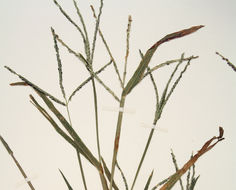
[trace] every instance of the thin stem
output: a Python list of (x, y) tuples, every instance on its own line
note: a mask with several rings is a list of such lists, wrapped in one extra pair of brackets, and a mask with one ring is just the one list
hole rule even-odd
[[(108, 180), (110, 181), (111, 178), (111, 174), (103, 158), (102, 159), (103, 167)], [(120, 190), (119, 189), (113, 179), (113, 184), (112, 184), (114, 189), (116, 190)]]
[[(113, 154), (112, 164), (111, 173), (110, 185), (109, 190), (112, 190), (112, 185), (115, 171), (115, 167), (117, 159), (118, 150), (119, 148), (119, 144), (121, 129), (122, 121), (123, 117), (123, 113), (124, 112), (120, 111), (118, 117), (117, 125), (116, 130), (114, 145)], [(126, 96), (125, 97), (122, 93), (120, 104), (120, 108), (124, 108)]]
[(28, 178), (26, 174), (21, 166), (14, 156), (13, 152), (2, 136), (0, 134), (0, 139), (6, 149), (14, 161), (16, 165), (20, 171), (22, 175), (26, 181), (31, 190), (35, 190), (35, 189), (31, 182)]
[(81, 24), (82, 24), (85, 37), (86, 44), (85, 42), (84, 46), (85, 44), (85, 52), (88, 58), (90, 57), (90, 45), (87, 31), (86, 26), (84, 22), (84, 20), (82, 14), (81, 14), (79, 9), (75, 0), (73, 0), (74, 5), (76, 9), (78, 15), (80, 19)]
[[(79, 151), (77, 150), (79, 149), (76, 149), (77, 153), (78, 161), (79, 162), (80, 170), (82, 178), (83, 183), (85, 190), (87, 190), (87, 187), (85, 177), (82, 163)], [(66, 103), (66, 108), (68, 116), (69, 122), (72, 128), (72, 123), (70, 114), (69, 107), (67, 99), (65, 99)]]
[(125, 176), (123, 172), (118, 163), (117, 161), (116, 164), (116, 165), (121, 174), (123, 181), (125, 185), (125, 189), (128, 190), (129, 188), (128, 189), (128, 184)]
[(96, 134), (97, 146), (99, 161), (101, 165), (101, 154), (100, 149), (99, 134), (98, 119), (98, 107), (97, 96), (95, 82), (93, 77), (92, 79), (92, 83), (94, 98), (94, 106), (95, 114), (96, 130)]
[[(75, 27), (79, 32), (80, 33), (83, 40), (83, 43), (86, 44), (87, 42), (86, 43), (86, 38), (82, 30), (81, 29), (70, 17), (63, 9), (60, 5), (56, 0), (53, 0), (55, 4), (59, 9), (61, 12), (71, 24), (75, 26)], [(87, 54), (87, 50), (86, 47), (87, 47), (85, 44), (85, 51)]]
[(83, 168), (81, 157), (79, 152), (77, 149), (77, 155), (79, 164), (82, 177), (83, 185), (84, 185), (84, 189), (87, 190), (86, 180), (85, 177), (84, 173)]
[(152, 129), (149, 135), (145, 148), (143, 153), (139, 164), (134, 178), (131, 188), (131, 190), (133, 190), (134, 186), (138, 176), (140, 170), (142, 165), (148, 149), (154, 132), (154, 129)]
[[(113, 63), (113, 65), (115, 69), (117, 75), (120, 82), (121, 87), (124, 88), (124, 85), (121, 79), (120, 73), (117, 66), (116, 62), (113, 56), (107, 43), (101, 30), (100, 29), (99, 27), (98, 30), (98, 31), (101, 38), (110, 57)], [(97, 20), (97, 17), (94, 9), (92, 5), (90, 6), (93, 12), (93, 15), (96, 20)]]
[(144, 74), (143, 78), (145, 78), (148, 74), (153, 72), (158, 69), (164, 66), (169, 65), (173, 63), (180, 62), (181, 60), (184, 61), (188, 61), (194, 59), (196, 59), (200, 56), (191, 56), (186, 58), (180, 59), (182, 58), (178, 59), (170, 60), (157, 65), (152, 68)]
[(57, 38), (60, 43), (66, 48), (67, 48), (67, 50), (80, 60), (85, 66), (90, 73), (92, 73), (92, 74), (101, 85), (115, 98), (119, 103), (120, 100), (119, 99), (113, 91), (98, 77), (91, 68), (91, 66), (83, 56), (82, 54), (78, 53), (77, 53), (73, 50), (64, 42), (60, 39), (58, 35), (57, 34)]
[[(66, 103), (66, 109), (69, 121), (69, 123), (71, 126), (72, 128), (72, 123), (70, 114), (69, 109), (68, 101), (67, 99), (65, 90), (63, 84), (63, 77), (62, 66), (62, 62), (60, 57), (59, 48), (57, 44), (57, 40), (55, 32), (53, 28), (51, 28), (52, 34), (53, 34), (54, 46), (56, 53), (57, 60), (58, 64), (59, 80), (59, 83), (62, 94)], [(87, 190), (86, 182), (85, 180), (83, 168), (81, 160), (79, 151), (77, 150), (76, 149), (77, 153), (78, 159), (81, 173), (84, 186), (85, 190)]]
[[(77, 92), (85, 85), (94, 77), (91, 76), (89, 77), (76, 88), (72, 93), (69, 98), (69, 101), (71, 101), (73, 96), (77, 93), (75, 92)], [(106, 70), (104, 69), (112, 63), (112, 61), (111, 61), (105, 65), (97, 71), (95, 73), (96, 75), (100, 74), (103, 70)]]
[(99, 29), (100, 19), (102, 12), (103, 4), (103, 0), (100, 0), (100, 5), (99, 12), (98, 16), (96, 20), (96, 24), (94, 32), (94, 35), (92, 47), (91, 59), (89, 60), (91, 60), (91, 64), (93, 63), (93, 59), (95, 50), (96, 41), (97, 37), (97, 33)]
[[(139, 173), (144, 160), (148, 149), (153, 136), (154, 131), (154, 127), (150, 132), (145, 148), (140, 161), (134, 178), (131, 188), (131, 190), (133, 189)], [(155, 127), (158, 120), (160, 117), (161, 111), (160, 113), (159, 106), (159, 98), (157, 86), (155, 82), (154, 78), (151, 72), (149, 72), (150, 78), (153, 85), (156, 97), (156, 109), (153, 123), (153, 127), (154, 125)], [(141, 58), (143, 59), (143, 55), (141, 51), (139, 51), (140, 53)], [(151, 68), (147, 67), (147, 71), (150, 71), (150, 69)]]

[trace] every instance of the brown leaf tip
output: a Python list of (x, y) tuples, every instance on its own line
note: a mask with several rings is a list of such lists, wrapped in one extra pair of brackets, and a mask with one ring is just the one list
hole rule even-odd
[(221, 127), (219, 127), (219, 134), (218, 139), (223, 139), (224, 129)]
[(13, 83), (10, 83), (10, 86), (27, 86), (29, 85), (25, 82), (17, 82)]

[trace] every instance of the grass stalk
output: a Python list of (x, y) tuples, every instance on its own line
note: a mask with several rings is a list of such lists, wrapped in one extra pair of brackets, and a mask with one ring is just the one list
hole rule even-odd
[(137, 179), (139, 173), (144, 160), (148, 149), (153, 136), (154, 130), (155, 129), (152, 129), (149, 135), (147, 142), (145, 146), (145, 148), (140, 161), (136, 172), (135, 175), (134, 179), (132, 183), (131, 190), (133, 190)]
[(57, 34), (57, 38), (60, 43), (67, 49), (69, 53), (71, 53), (76, 57), (84, 64), (87, 69), (94, 77), (111, 95), (119, 102), (120, 101), (116, 94), (98, 77), (91, 68), (91, 66), (83, 56), (82, 54), (78, 53), (77, 53), (73, 50), (62, 40), (58, 37), (58, 36)]
[[(102, 159), (103, 167), (106, 175), (109, 181), (110, 181), (111, 178), (111, 174), (103, 158)], [(119, 190), (119, 189), (113, 179), (113, 184), (112, 185), (115, 190)]]
[[(58, 64), (59, 82), (59, 85), (63, 96), (66, 103), (66, 109), (69, 121), (69, 123), (73, 129), (71, 118), (71, 116), (70, 114), (68, 102), (65, 91), (63, 84), (63, 77), (62, 66), (62, 62), (60, 57), (59, 48), (57, 44), (57, 41), (55, 32), (53, 28), (51, 28), (52, 33), (54, 42), (54, 46), (56, 53), (57, 60)], [(83, 182), (85, 190), (87, 190), (86, 182), (85, 180), (83, 166), (81, 160), (79, 151), (77, 149), (77, 153), (80, 169), (80, 170)], [(63, 176), (64, 178), (64, 175)]]
[[(94, 77), (91, 76), (89, 77), (76, 88), (72, 93), (69, 98), (69, 101), (71, 101), (73, 96), (84, 86)], [(110, 62), (105, 65), (97, 71), (95, 73), (96, 75), (100, 74), (104, 69), (105, 71), (105, 68), (109, 66), (112, 62), (111, 60)]]
[(98, 108), (97, 95), (95, 83), (94, 78), (92, 78), (92, 85), (94, 97), (94, 102), (95, 118), (96, 134), (97, 147), (99, 160), (99, 161), (101, 165), (101, 153), (100, 148), (99, 133), (98, 118)]
[[(55, 4), (59, 9), (60, 11), (71, 24), (78, 30), (81, 35), (82, 39), (83, 39), (83, 43), (86, 44), (87, 44), (86, 38), (85, 35), (82, 30), (70, 17), (64, 10), (56, 0), (53, 0)], [(87, 46), (85, 46), (85, 53), (88, 53)]]
[[(155, 129), (154, 131), (154, 127), (150, 132), (147, 142), (145, 146), (145, 148), (140, 161), (136, 172), (135, 175), (134, 179), (132, 183), (131, 190), (133, 189), (135, 184), (140, 171), (142, 165), (146, 155), (148, 149), (153, 136)], [(159, 118), (160, 118), (159, 103), (159, 98), (157, 86), (155, 82), (154, 78), (151, 72), (149, 72), (150, 78), (153, 85), (156, 97), (156, 108), (153, 124), (153, 126), (156, 126), (156, 124)], [(143, 59), (143, 55), (141, 51), (139, 51), (142, 59)], [(147, 70), (149, 71), (150, 69), (148, 66)]]
[(146, 78), (144, 77), (148, 76), (148, 74), (153, 72), (157, 70), (158, 69), (171, 64), (178, 62), (180, 62), (180, 60), (184, 61), (188, 61), (190, 60), (199, 58), (199, 56), (192, 56), (185, 58), (181, 59), (181, 58), (179, 59), (169, 60), (160, 64), (157, 65), (152, 68), (144, 74), (143, 78)]
[(80, 168), (80, 170), (81, 174), (84, 187), (85, 190), (87, 190), (87, 186), (85, 176), (83, 167), (81, 158), (80, 153), (77, 149), (77, 155)]
[[(120, 137), (122, 121), (123, 117), (123, 112), (121, 111), (119, 111), (117, 124), (115, 138), (114, 142), (113, 155), (112, 161), (111, 176), (109, 190), (112, 190), (113, 179), (114, 177), (116, 161), (117, 161), (117, 157), (119, 146)], [(126, 96), (122, 94), (120, 104), (120, 108), (123, 109), (124, 109), (125, 102)]]
[(103, 4), (103, 0), (100, 0), (100, 4), (98, 18), (97, 16), (96, 23), (94, 32), (94, 36), (92, 45), (91, 60), (91, 65), (93, 62), (94, 55), (96, 42), (97, 37), (97, 33), (99, 29), (100, 20), (102, 12)]
[[(120, 73), (118, 69), (117, 64), (114, 58), (108, 45), (102, 32), (99, 27), (98, 30), (98, 31), (101, 38), (108, 53), (113, 63), (114, 68), (116, 73), (118, 77), (118, 79), (122, 88), (124, 88), (124, 85), (121, 78)], [(94, 8), (91, 4), (90, 8), (91, 7), (93, 14), (93, 15), (96, 20), (98, 19), (95, 12)]]
[(116, 166), (120, 172), (124, 183), (125, 185), (125, 190), (126, 190), (130, 189), (128, 188), (128, 184), (125, 176), (124, 173), (120, 167), (118, 163), (119, 162), (116, 162)]
[(31, 190), (35, 190), (35, 189), (31, 182), (27, 176), (25, 172), (22, 167), (17, 160), (14, 155), (13, 152), (7, 143), (1, 135), (0, 134), (0, 139), (5, 148), (8, 152), (12, 158), (16, 165), (19, 170), (26, 181), (28, 185)]
[(84, 43), (85, 48), (85, 52), (88, 58), (89, 56), (90, 58), (90, 46), (89, 39), (85, 23), (84, 22), (83, 16), (82, 15), (80, 11), (76, 1), (74, 0), (73, 1), (74, 5), (76, 9), (77, 14), (79, 17), (81, 23), (83, 27), (83, 32), (85, 33), (83, 33), (85, 37), (85, 45)]

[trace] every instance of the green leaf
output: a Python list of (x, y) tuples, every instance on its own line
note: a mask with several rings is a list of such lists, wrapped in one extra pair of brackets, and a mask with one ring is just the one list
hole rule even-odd
[(60, 172), (69, 190), (73, 190), (73, 189), (64, 175), (60, 169), (59, 170)]
[(145, 186), (144, 190), (148, 190), (148, 188), (150, 184), (151, 180), (153, 176), (153, 172), (155, 171), (152, 171)]

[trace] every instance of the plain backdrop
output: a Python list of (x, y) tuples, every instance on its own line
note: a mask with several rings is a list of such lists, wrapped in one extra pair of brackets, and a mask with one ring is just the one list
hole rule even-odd
[[(200, 57), (193, 61), (168, 102), (158, 123), (163, 130), (156, 130), (147, 155), (136, 184), (135, 189), (143, 189), (150, 173), (154, 168), (154, 174), (151, 184), (151, 188), (163, 179), (174, 173), (175, 169), (171, 160), (170, 151), (172, 147), (180, 168), (189, 159), (192, 153), (196, 153), (207, 140), (218, 134), (218, 127), (222, 126), (225, 131), (225, 139), (210, 151), (200, 158), (196, 165), (196, 175), (200, 175), (195, 190), (212, 189), (216, 190), (229, 189), (236, 189), (235, 181), (236, 169), (236, 128), (236, 73), (214, 52), (218, 51), (235, 64), (236, 30), (235, 24), (236, 14), (236, 2), (232, 0), (212, 0), (204, 1), (182, 0), (178, 1), (168, 0), (124, 1), (105, 0), (100, 26), (115, 58), (121, 72), (123, 70), (126, 47), (126, 32), (128, 15), (132, 16), (132, 22), (130, 42), (130, 53), (128, 61), (128, 79), (132, 74), (140, 61), (139, 48), (144, 52), (158, 40), (167, 34), (196, 25), (206, 26), (194, 34), (163, 44), (157, 51), (149, 66), (154, 66), (167, 60), (179, 58), (184, 51), (186, 57), (196, 55)], [(25, 0), (17, 1), (1, 1), (0, 12), (0, 21), (1, 25), (0, 36), (0, 89), (1, 93), (0, 104), (1, 121), (0, 133), (8, 143), (37, 190), (43, 190), (52, 189), (63, 190), (67, 188), (58, 170), (62, 170), (75, 190), (83, 189), (76, 153), (71, 146), (62, 139), (29, 101), (30, 93), (45, 107), (33, 90), (28, 87), (10, 87), (8, 83), (20, 81), (17, 77), (7, 71), (3, 65), (7, 65), (45, 90), (62, 100), (58, 79), (57, 62), (50, 27), (53, 27), (63, 40), (67, 42), (75, 51), (83, 53), (83, 43), (78, 32), (64, 17), (52, 1), (39, 1)], [(125, 113), (122, 130), (118, 160), (130, 186), (139, 161), (149, 134), (154, 114), (155, 102), (155, 97), (152, 85), (148, 77), (137, 86), (126, 100), (126, 107), (135, 113)], [(90, 82), (76, 94), (70, 104), (71, 118), (75, 129), (94, 154), (97, 155), (92, 86)], [(118, 103), (96, 82), (98, 94), (99, 123), (102, 154), (110, 169), (112, 158), (113, 144), (118, 112), (106, 110), (118, 108)], [(24, 190), (29, 189), (23, 178), (5, 148), (0, 144), (0, 190)], [(59, 46), (62, 60), (65, 91), (69, 95), (82, 82), (89, 76), (83, 64), (66, 51), (63, 47)], [(91, 43), (95, 24), (89, 5), (93, 4), (98, 13), (99, 1), (91, 1), (79, 0), (78, 4), (86, 22)], [(89, 189), (96, 190), (101, 190), (98, 172), (83, 158), (84, 167)], [(109, 61), (109, 57), (99, 36), (94, 59), (94, 65), (95, 71)], [(110, 66), (99, 76), (120, 96), (121, 91), (114, 69)], [(173, 66), (169, 66), (153, 73), (160, 93), (173, 70)], [(72, 1), (58, 1), (75, 21), (79, 23)], [(120, 173), (116, 170), (116, 180), (121, 189), (125, 189)], [(66, 115), (64, 106), (56, 105), (58, 109)], [(180, 189), (179, 183), (173, 189)]]

